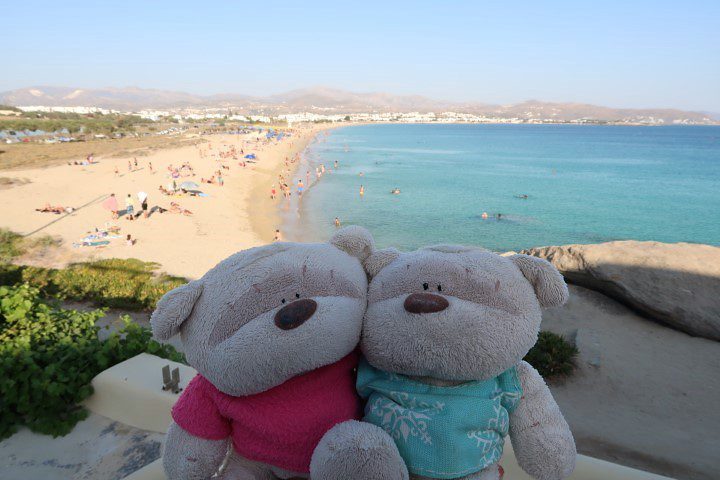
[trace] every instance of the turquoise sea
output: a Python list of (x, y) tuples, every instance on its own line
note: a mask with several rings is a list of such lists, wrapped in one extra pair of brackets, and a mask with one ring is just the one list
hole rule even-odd
[[(333, 220), (337, 216), (344, 225), (359, 224), (371, 230), (379, 245), (411, 249), (422, 245), (444, 242), (480, 245), (497, 251), (549, 245), (630, 239), (720, 244), (720, 127), (706, 126), (643, 127), (560, 125), (417, 125), (399, 124), (343, 127), (323, 133), (307, 149), (296, 178), (315, 177), (315, 168), (324, 163), (327, 171), (318, 182), (312, 184), (298, 204), (285, 210), (288, 239), (326, 240), (334, 230)], [(366, 194), (358, 195), (361, 184)], [(400, 195), (390, 193), (398, 187)]]

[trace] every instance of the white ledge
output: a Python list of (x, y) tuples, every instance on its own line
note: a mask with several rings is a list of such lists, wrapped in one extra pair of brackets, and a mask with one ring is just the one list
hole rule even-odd
[(193, 368), (152, 355), (143, 353), (118, 364), (98, 374), (91, 382), (95, 392), (83, 404), (91, 411), (122, 423), (141, 429), (162, 433), (166, 433), (171, 421), (170, 410), (180, 395), (162, 389), (162, 367), (169, 364), (171, 370), (180, 368), (180, 387), (184, 389), (197, 372)]
[[(190, 367), (147, 354), (140, 354), (101, 373), (93, 379), (94, 394), (85, 402), (85, 406), (94, 412), (122, 423), (146, 430), (165, 433), (171, 421), (170, 411), (179, 395), (162, 390), (161, 368), (169, 364), (171, 369), (180, 368), (180, 385), (183, 389), (197, 372)], [(573, 480), (672, 480), (666, 477), (578, 454), (575, 472), (569, 478)], [(509, 439), (500, 463), (505, 471), (505, 480), (532, 480), (517, 464)], [(160, 459), (127, 476), (125, 480), (166, 480)]]

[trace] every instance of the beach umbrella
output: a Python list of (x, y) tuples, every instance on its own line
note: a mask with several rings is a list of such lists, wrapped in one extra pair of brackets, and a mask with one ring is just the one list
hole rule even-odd
[(254, 154), (248, 154), (243, 158), (250, 159), (255, 159), (256, 157), (256, 155)]
[(191, 181), (185, 181), (179, 185), (180, 188), (185, 190), (189, 190), (198, 189), (199, 187), (200, 186), (196, 183)]
[(103, 208), (104, 208), (110, 211), (118, 211), (118, 205), (116, 197), (112, 196), (109, 196), (102, 204)]

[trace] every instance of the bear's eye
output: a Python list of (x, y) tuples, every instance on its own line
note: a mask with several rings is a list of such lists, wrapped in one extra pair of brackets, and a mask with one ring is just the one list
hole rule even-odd
[(423, 283), (423, 288), (424, 290), (428, 290), (429, 286), (429, 284), (427, 283)]
[(286, 300), (283, 298), (281, 301), (282, 304), (286, 303)]
[(438, 284), (437, 286), (437, 290), (440, 292), (442, 292), (442, 288), (441, 284)]
[(298, 300), (300, 298), (300, 294), (298, 293), (296, 293), (295, 296)]

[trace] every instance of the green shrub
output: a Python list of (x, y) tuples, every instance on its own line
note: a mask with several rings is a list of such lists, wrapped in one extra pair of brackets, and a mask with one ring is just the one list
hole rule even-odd
[(22, 277), (23, 267), (11, 264), (0, 262), (0, 286), (7, 285), (14, 285), (22, 282)]
[(539, 335), (538, 340), (535, 345), (528, 353), (524, 359), (536, 369), (546, 379), (558, 376), (566, 376), (572, 373), (575, 367), (575, 358), (578, 352), (576, 348), (561, 336), (548, 331), (542, 331)]
[(158, 264), (132, 259), (108, 259), (91, 262), (77, 263), (63, 269), (52, 269), (28, 266), (0, 266), (0, 284), (9, 285), (21, 282), (25, 282), (40, 289), (45, 295), (67, 300), (94, 302), (96, 306), (134, 310), (146, 310), (154, 308), (158, 300), (168, 291), (185, 283), (185, 279), (162, 274), (156, 275)]
[(28, 130), (33, 131), (42, 130), (46, 132), (60, 131), (65, 128), (71, 133), (76, 133), (82, 131), (86, 133), (103, 133), (107, 134), (119, 130), (129, 131), (134, 129), (136, 125), (146, 125), (154, 122), (134, 115), (113, 114), (107, 115), (96, 114), (84, 115), (74, 113), (52, 112), (26, 112), (20, 117), (0, 117), (0, 130), (10, 130), (17, 131)]
[(25, 254), (29, 250), (39, 248), (47, 248), (58, 244), (60, 240), (48, 235), (44, 235), (39, 237), (27, 238), (10, 230), (4, 228), (0, 228), (0, 263), (6, 263), (21, 255)]
[(109, 259), (86, 263), (79, 263), (54, 272), (49, 279), (53, 289), (57, 289), (57, 294), (62, 298), (84, 301), (91, 301), (98, 305), (116, 308), (141, 309), (151, 309), (166, 292), (187, 282), (183, 279), (165, 275), (155, 276), (154, 272), (158, 268), (158, 264), (132, 259)]
[(0, 228), (0, 262), (7, 262), (16, 257), (22, 255), (25, 251), (23, 243), (23, 238), (21, 235), (4, 228)]
[(176, 361), (184, 361), (184, 357), (172, 347), (152, 340), (150, 330), (134, 323), (128, 317), (124, 318), (125, 325), (119, 332), (113, 333), (104, 342), (98, 339), (98, 327), (94, 323), (105, 314), (102, 310), (83, 312), (63, 309), (41, 301), (39, 289), (25, 285), (0, 287), (0, 439), (8, 437), (22, 424), (36, 432), (57, 436), (69, 433), (76, 423), (86, 417), (87, 413), (79, 403), (92, 394), (91, 379), (100, 372), (143, 351)]

